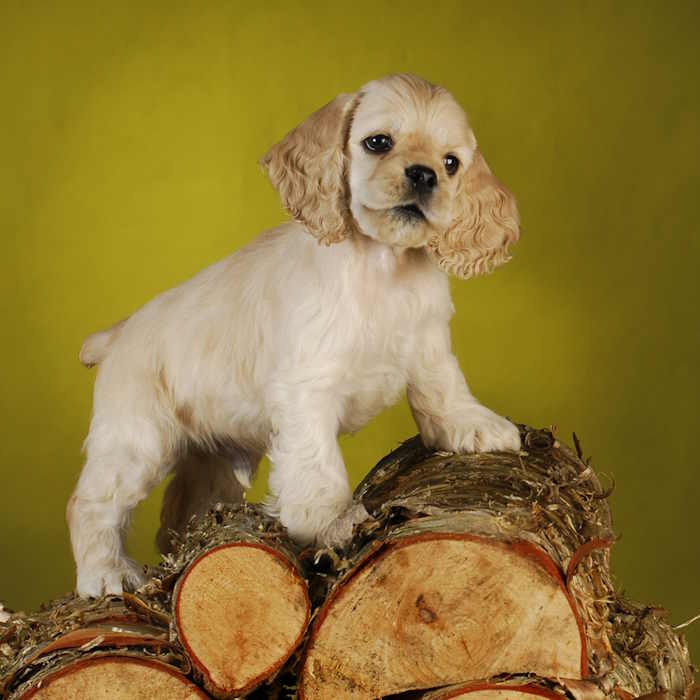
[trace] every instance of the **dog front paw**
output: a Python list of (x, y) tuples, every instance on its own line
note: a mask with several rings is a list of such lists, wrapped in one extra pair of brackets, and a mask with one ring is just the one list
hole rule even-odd
[(451, 452), (462, 453), (512, 451), (516, 452), (520, 450), (521, 444), (518, 428), (514, 424), (483, 406), (478, 405), (466, 411), (461, 415), (459, 420), (442, 426), (428, 445)]
[(371, 517), (362, 503), (357, 504), (353, 504), (327, 526), (317, 537), (317, 545), (327, 547), (338, 547), (342, 548), (349, 543), (353, 535), (354, 527)]
[(86, 571), (80, 571), (77, 578), (76, 591), (77, 595), (83, 598), (98, 597), (105, 595), (122, 595), (124, 589), (135, 590), (145, 582), (145, 576), (141, 567), (131, 560), (125, 559), (112, 566), (91, 567)]
[(341, 519), (351, 506), (351, 495), (348, 488), (348, 492), (330, 499), (321, 496), (314, 499), (310, 498), (308, 503), (285, 502), (280, 499), (268, 498), (265, 506), (266, 512), (274, 517), (278, 517), (292, 539), (300, 545), (308, 545), (320, 541), (322, 534), (331, 528), (337, 520)]

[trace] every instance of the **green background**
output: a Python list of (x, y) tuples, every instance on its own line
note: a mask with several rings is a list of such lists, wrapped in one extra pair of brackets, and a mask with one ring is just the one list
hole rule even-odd
[[(0, 12), (0, 231), (1, 376), (0, 407), (0, 598), (14, 608), (29, 608), (72, 587), (73, 570), (63, 510), (81, 466), (80, 448), (88, 426), (93, 375), (78, 364), (77, 353), (84, 336), (127, 315), (158, 292), (177, 284), (285, 218), (278, 199), (256, 163), (268, 146), (333, 96), (386, 73), (410, 70), (448, 88), (467, 109), (486, 159), (519, 199), (524, 231), (512, 262), (488, 278), (454, 283), (454, 345), (472, 389), (485, 404), (502, 413), (536, 426), (555, 424), (565, 441), (575, 429), (598, 471), (617, 484), (612, 503), (619, 540), (612, 553), (616, 578), (629, 597), (666, 606), (674, 624), (700, 613), (697, 456), (700, 334), (697, 323), (700, 171), (698, 3), (526, 2), (263, 2), (169, 2), (3, 3)], [(399, 441), (417, 432), (404, 401), (342, 444), (353, 483)], [(136, 558), (151, 561), (161, 489), (138, 510), (130, 543)], [(686, 631), (700, 660), (700, 622)]]

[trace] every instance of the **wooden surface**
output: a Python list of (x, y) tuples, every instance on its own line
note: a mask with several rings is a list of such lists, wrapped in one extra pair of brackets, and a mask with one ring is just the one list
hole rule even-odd
[(235, 543), (219, 546), (199, 556), (187, 569), (175, 594), (175, 623), (178, 635), (193, 663), (201, 673), (206, 688), (214, 694), (222, 696), (240, 694), (250, 689), (279, 669), (299, 643), (308, 623), (310, 607), (305, 584), (294, 567), (278, 552), (270, 548), (249, 543)]
[(465, 535), (427, 534), (394, 542), (384, 553), (366, 563), (338, 592), (321, 611), (308, 650), (300, 690), (304, 700), (327, 698), (373, 698), (414, 689), (429, 688), (504, 673), (532, 672), (543, 676), (580, 678), (583, 643), (579, 622), (562, 581), (542, 565), (531, 545), (516, 549), (506, 543)]
[(29, 690), (19, 697), (23, 700), (145, 700), (203, 700), (210, 697), (185, 677), (156, 662), (132, 657), (110, 656), (76, 662), (42, 679), (40, 687)]

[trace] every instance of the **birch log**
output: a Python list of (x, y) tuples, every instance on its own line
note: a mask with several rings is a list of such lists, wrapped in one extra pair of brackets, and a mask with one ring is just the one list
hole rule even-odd
[(373, 516), (358, 528), (351, 549), (332, 565), (337, 575), (316, 615), (299, 680), (300, 697), (309, 700), (378, 697), (488, 679), (504, 674), (531, 674), (575, 683), (589, 679), (605, 693), (628, 692), (634, 697), (662, 688), (683, 694), (693, 681), (686, 650), (663, 619), (652, 626), (660, 640), (655, 654), (638, 664), (639, 655), (619, 645), (621, 631), (615, 615), (625, 607), (615, 596), (609, 569), (609, 548), (614, 541), (606, 494), (590, 465), (547, 432), (522, 428), (522, 453), (459, 455), (431, 452), (415, 437), (386, 458), (359, 485), (354, 498)]
[(210, 694), (218, 698), (240, 697), (274, 677), (301, 643), (310, 619), (311, 610), (306, 581), (297, 558), (296, 549), (281, 526), (258, 508), (250, 505), (228, 506), (218, 505), (212, 512), (191, 524), (175, 556), (167, 555), (165, 567), (178, 575), (172, 598), (171, 628), (191, 662), (195, 676)]

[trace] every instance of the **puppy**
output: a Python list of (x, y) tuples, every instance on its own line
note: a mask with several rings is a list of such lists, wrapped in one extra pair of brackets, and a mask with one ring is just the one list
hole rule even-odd
[(165, 495), (160, 542), (165, 545), (168, 528), (182, 529), (191, 514), (205, 510), (215, 500), (239, 500), (263, 453), (271, 459), (269, 508), (298, 542), (343, 542), (362, 513), (348, 510), (352, 495), (336, 436), (358, 430), (405, 391), (425, 445), (456, 452), (519, 450), (517, 428), (479, 403), (471, 394), (451, 349), (448, 323), (453, 313), (447, 274), (465, 278), (489, 271), (508, 260), (508, 246), (519, 237), (519, 218), (514, 198), (489, 170), (462, 109), (448, 91), (405, 73), (370, 82), (356, 94), (343, 94), (309, 117), (268, 152), (261, 161), (293, 221), (266, 232), (246, 247), (159, 296), (125, 320), (87, 339), (79, 356), (84, 365), (98, 364), (91, 424), (85, 444), (87, 460), (67, 509), (80, 596), (116, 594), (140, 581), (139, 568), (126, 557), (122, 538), (131, 510), (175, 467), (177, 472)]

